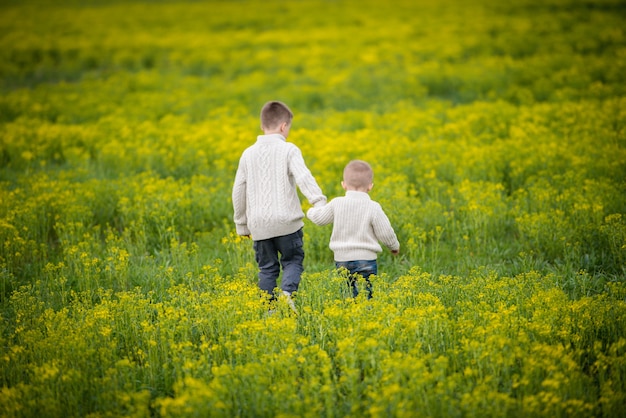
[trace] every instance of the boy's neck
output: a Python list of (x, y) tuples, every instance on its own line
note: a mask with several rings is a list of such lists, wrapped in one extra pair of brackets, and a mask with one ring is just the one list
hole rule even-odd
[(285, 139), (286, 138), (288, 137), (291, 125), (287, 122), (283, 122), (277, 127), (273, 128), (269, 128), (262, 126), (261, 127), (261, 128), (265, 135), (278, 134), (282, 135)]

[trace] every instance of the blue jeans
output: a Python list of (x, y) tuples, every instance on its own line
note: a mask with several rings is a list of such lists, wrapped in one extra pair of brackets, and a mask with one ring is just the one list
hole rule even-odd
[(303, 265), (304, 258), (303, 237), (303, 232), (301, 228), (300, 230), (288, 235), (276, 237), (264, 240), (254, 241), (253, 246), (255, 253), (255, 258), (259, 267), (258, 282), (260, 289), (272, 295), (277, 284), (277, 279), (280, 273), (280, 268), (282, 265), (283, 273), (281, 285), (281, 289), (290, 293), (297, 291), (301, 279), (301, 275), (304, 270)]
[(354, 260), (356, 261), (339, 262), (335, 261), (336, 268), (339, 269), (346, 268), (349, 273), (347, 283), (352, 291), (352, 296), (355, 297), (358, 295), (358, 280), (360, 276), (365, 280), (365, 288), (367, 292), (367, 299), (372, 299), (372, 286), (369, 277), (372, 275), (377, 275), (377, 260)]

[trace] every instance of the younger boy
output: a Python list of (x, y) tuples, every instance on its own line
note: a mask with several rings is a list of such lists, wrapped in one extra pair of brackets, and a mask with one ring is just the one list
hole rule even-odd
[(268, 293), (272, 300), (282, 264), (283, 273), (281, 288), (293, 309), (291, 294), (298, 290), (303, 270), (304, 251), (303, 246), (303, 221), (304, 215), (297, 192), (296, 185), (312, 205), (324, 205), (327, 200), (305, 163), (300, 150), (295, 144), (286, 142), (290, 131), (293, 113), (283, 102), (271, 101), (265, 104), (261, 111), (261, 128), (264, 134), (257, 137), (256, 143), (246, 149), (241, 156), (235, 178), (232, 194), (234, 217), (237, 233), (243, 236), (252, 236), (255, 256), (259, 269), (259, 288)]
[(368, 300), (372, 297), (371, 283), (369, 277), (377, 274), (377, 253), (383, 251), (379, 241), (389, 248), (393, 255), (399, 254), (400, 244), (388, 218), (379, 203), (372, 201), (368, 193), (373, 188), (373, 172), (369, 164), (360, 160), (353, 160), (344, 168), (342, 186), (346, 191), (345, 196), (335, 198), (326, 205), (312, 207), (307, 212), (307, 217), (317, 225), (334, 224), (329, 246), (334, 253), (335, 264), (338, 269), (345, 268), (350, 273), (348, 283), (352, 290), (353, 297), (358, 296), (357, 281), (359, 275), (365, 279)]

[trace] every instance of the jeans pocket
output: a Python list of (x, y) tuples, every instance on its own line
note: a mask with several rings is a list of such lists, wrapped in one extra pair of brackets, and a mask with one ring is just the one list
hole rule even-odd
[(377, 265), (376, 260), (360, 260), (356, 262), (355, 261), (354, 272), (359, 274), (363, 277), (367, 278), (371, 275), (377, 275)]

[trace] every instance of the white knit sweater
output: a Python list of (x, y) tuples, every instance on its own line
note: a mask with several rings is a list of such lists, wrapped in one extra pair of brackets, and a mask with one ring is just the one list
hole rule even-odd
[(383, 251), (379, 241), (388, 247), (391, 251), (399, 250), (400, 244), (388, 218), (379, 203), (373, 201), (367, 193), (356, 191), (346, 191), (345, 196), (332, 199), (327, 205), (312, 207), (307, 212), (307, 217), (316, 224), (321, 225), (333, 223), (333, 229), (329, 246), (334, 253), (335, 261), (373, 260), (377, 258), (377, 253)]
[(232, 191), (232, 199), (234, 210), (234, 220), (238, 235), (252, 235), (253, 240), (262, 240), (290, 234), (302, 228), (304, 215), (297, 192), (296, 185), (312, 205), (325, 205), (326, 198), (305, 163), (300, 150), (295, 144), (287, 142), (281, 134), (271, 134), (267, 135), (259, 135), (255, 144), (246, 149), (241, 156)]

